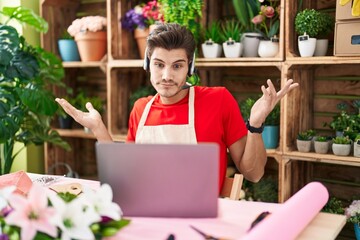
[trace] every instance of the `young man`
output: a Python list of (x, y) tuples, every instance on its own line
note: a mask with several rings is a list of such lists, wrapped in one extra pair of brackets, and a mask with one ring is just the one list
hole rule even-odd
[[(147, 49), (145, 62), (145, 68), (150, 71), (150, 80), (157, 93), (154, 97), (141, 98), (136, 102), (130, 115), (127, 141), (139, 143), (184, 143), (195, 144), (199, 142), (214, 142), (220, 145), (220, 189), (225, 178), (227, 159), (227, 148), (239, 171), (250, 181), (257, 182), (263, 175), (267, 158), (261, 134), (264, 121), (268, 115), (283, 96), (298, 85), (289, 79), (283, 88), (277, 93), (270, 79), (267, 81), (268, 87), (262, 86), (263, 95), (253, 106), (250, 117), (245, 125), (236, 101), (227, 89), (223, 87), (203, 87), (199, 86), (189, 87), (186, 83), (187, 76), (192, 74), (193, 56), (196, 47), (192, 33), (184, 27), (177, 24), (161, 24), (150, 34), (147, 40)], [(98, 113), (89, 102), (85, 105), (90, 112), (83, 112), (76, 109), (63, 99), (56, 99), (66, 112), (78, 122), (91, 130), (99, 141), (113, 141)]]

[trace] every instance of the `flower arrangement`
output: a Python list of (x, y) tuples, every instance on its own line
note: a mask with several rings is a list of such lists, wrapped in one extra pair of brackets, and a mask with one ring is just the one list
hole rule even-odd
[(356, 224), (360, 224), (360, 200), (354, 200), (350, 205), (349, 207), (345, 209), (345, 215), (346, 215), (349, 222)]
[(81, 32), (84, 32), (89, 31), (94, 32), (101, 31), (105, 29), (107, 25), (107, 21), (105, 17), (99, 16), (87, 16), (74, 20), (67, 30), (70, 35), (74, 37), (76, 35)]
[[(278, 1), (276, 1), (272, 0), (268, 1), (270, 5), (261, 5), (259, 14), (253, 17), (251, 21), (252, 21), (252, 23), (256, 25), (258, 31), (260, 31), (265, 39), (270, 39), (274, 37), (278, 34), (279, 30), (280, 23), (279, 16), (279, 6), (276, 6), (277, 2)], [(263, 4), (264, 0), (259, 0), (259, 2)]]
[(161, 7), (159, 3), (155, 0), (147, 2), (147, 4), (140, 4), (135, 6), (134, 8), (127, 11), (125, 15), (121, 20), (122, 27), (127, 30), (132, 31), (137, 28), (139, 28), (143, 29), (148, 27), (152, 24), (154, 24), (158, 22), (164, 22), (164, 17), (161, 11)]
[(6, 187), (0, 190), (0, 239), (6, 240), (10, 239), (15, 240), (19, 239), (23, 240), (40, 239), (46, 240), (49, 239), (100, 239), (115, 235), (120, 229), (128, 224), (129, 220), (121, 219), (122, 213), (120, 208), (117, 204), (112, 202), (112, 192), (111, 187), (107, 184), (103, 184), (97, 192), (88, 188), (84, 188), (82, 194), (77, 196), (68, 192), (64, 193), (56, 193), (50, 190), (44, 189), (39, 183), (34, 183), (26, 196), (17, 193), (14, 186)]

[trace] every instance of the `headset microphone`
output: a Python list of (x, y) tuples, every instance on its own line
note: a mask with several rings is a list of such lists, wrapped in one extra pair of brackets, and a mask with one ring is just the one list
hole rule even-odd
[(187, 89), (193, 86), (191, 83), (187, 82), (180, 88), (183, 90)]

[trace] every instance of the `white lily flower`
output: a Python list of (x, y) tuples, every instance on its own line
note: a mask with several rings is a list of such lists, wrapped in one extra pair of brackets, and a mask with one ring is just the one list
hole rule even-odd
[(94, 239), (94, 235), (90, 228), (90, 225), (101, 220), (99, 216), (93, 209), (86, 206), (81, 198), (77, 198), (68, 203), (64, 202), (59, 196), (53, 195), (49, 196), (51, 201), (53, 205), (57, 210), (57, 214), (56, 218), (54, 222), (61, 230), (61, 239), (64, 240), (78, 239), (81, 240)]
[(0, 211), (4, 209), (4, 208), (8, 206), (8, 199), (11, 194), (15, 191), (16, 187), (14, 186), (10, 186), (0, 189)]
[(94, 210), (101, 216), (105, 216), (110, 218), (114, 220), (120, 220), (122, 215), (122, 213), (121, 209), (118, 204), (112, 202), (113, 196), (112, 190), (109, 184), (102, 184), (102, 186), (96, 192), (89, 188), (84, 188), (83, 190), (83, 194), (78, 197), (80, 197), (84, 199), (87, 203), (89, 207), (94, 207)]

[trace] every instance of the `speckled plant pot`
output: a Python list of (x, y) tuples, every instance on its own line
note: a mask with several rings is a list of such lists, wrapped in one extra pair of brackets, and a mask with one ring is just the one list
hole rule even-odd
[(358, 141), (354, 143), (354, 149), (353, 147), (354, 151), (354, 157), (360, 157), (360, 140), (358, 140)]
[(351, 144), (339, 144), (333, 143), (332, 145), (332, 149), (334, 154), (340, 156), (348, 156), (350, 154), (351, 148)]
[(328, 153), (329, 149), (329, 142), (324, 142), (314, 141), (314, 146), (315, 152), (320, 154), (324, 154)]
[(311, 148), (311, 141), (306, 141), (297, 139), (296, 142), (298, 151), (301, 152), (310, 152)]

